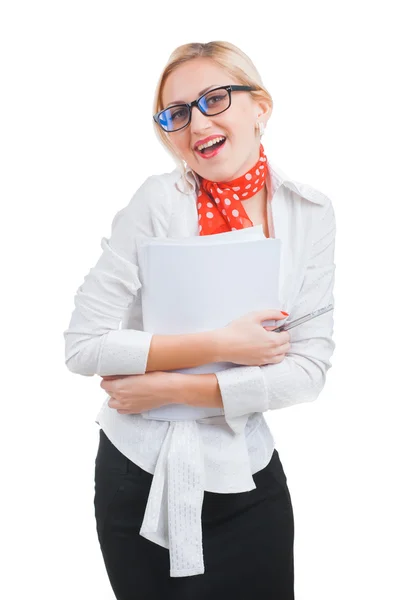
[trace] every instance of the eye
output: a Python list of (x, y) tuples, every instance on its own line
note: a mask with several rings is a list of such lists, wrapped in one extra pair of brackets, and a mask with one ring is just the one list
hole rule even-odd
[(181, 109), (177, 111), (176, 111), (171, 114), (171, 119), (173, 120), (177, 118), (180, 118), (184, 116), (184, 111), (185, 110)]
[(225, 98), (225, 95), (215, 95), (208, 98), (207, 99), (207, 103), (210, 104), (217, 103), (221, 101)]

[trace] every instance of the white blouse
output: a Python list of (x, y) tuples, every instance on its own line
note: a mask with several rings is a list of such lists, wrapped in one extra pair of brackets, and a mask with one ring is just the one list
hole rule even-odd
[[(274, 440), (263, 414), (267, 411), (315, 400), (323, 388), (335, 344), (333, 340), (333, 315), (332, 310), (290, 330), (291, 348), (281, 363), (262, 366), (235, 366), (216, 372), (223, 403), (220, 416), (207, 416), (207, 409), (200, 410), (198, 419), (164, 421), (143, 418), (141, 414), (121, 414), (108, 406), (108, 394), (95, 420), (118, 450), (153, 476), (140, 535), (170, 550), (170, 577), (190, 576), (204, 573), (201, 514), (204, 492), (235, 493), (250, 491), (256, 487), (252, 475), (268, 465), (274, 449)], [(66, 365), (71, 372), (87, 376), (145, 374), (152, 333), (143, 331), (141, 311), (141, 289), (140, 270), (137, 260), (137, 244), (141, 237), (185, 237), (198, 235), (197, 195), (198, 177), (189, 167), (183, 175), (177, 170), (148, 177), (135, 193), (127, 205), (116, 213), (112, 223), (110, 237), (101, 239), (102, 254), (85, 277), (74, 298), (75, 306), (68, 329), (64, 332)], [(289, 313), (288, 322), (333, 302), (334, 271), (335, 217), (331, 201), (324, 194), (308, 185), (294, 181), (268, 160), (272, 180), (273, 192), (267, 203), (270, 236), (282, 240), (280, 283), (281, 309)]]

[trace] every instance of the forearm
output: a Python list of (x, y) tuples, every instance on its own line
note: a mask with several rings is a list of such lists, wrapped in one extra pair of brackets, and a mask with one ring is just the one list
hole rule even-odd
[(223, 404), (219, 386), (217, 379), (214, 373), (204, 374), (186, 374), (174, 373), (176, 394), (175, 392), (174, 396), (176, 403), (176, 398), (180, 398), (182, 403), (192, 406), (201, 407), (214, 407), (223, 408)]
[(151, 340), (146, 367), (146, 372), (162, 370), (162, 371), (189, 368), (220, 361), (220, 351), (219, 347), (218, 334), (216, 330), (198, 333), (175, 335), (153, 335)]

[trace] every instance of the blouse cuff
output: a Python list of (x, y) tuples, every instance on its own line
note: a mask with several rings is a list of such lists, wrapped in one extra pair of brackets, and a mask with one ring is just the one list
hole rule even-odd
[(150, 346), (153, 333), (137, 330), (127, 329), (111, 330), (104, 336), (99, 358), (98, 373), (101, 376), (120, 374), (145, 374)]
[(215, 373), (218, 381), (223, 403), (226, 421), (235, 434), (241, 434), (245, 429), (249, 415), (258, 412), (263, 413), (267, 408), (267, 390), (261, 369), (257, 366), (237, 366), (239, 367), (229, 368)]

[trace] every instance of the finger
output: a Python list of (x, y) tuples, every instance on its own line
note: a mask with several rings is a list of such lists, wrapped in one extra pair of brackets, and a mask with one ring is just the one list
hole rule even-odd
[[(275, 332), (278, 337), (279, 335), (279, 340), (283, 343), (290, 341), (290, 333), (287, 331), (284, 330), (282, 331)], [(270, 327), (264, 326), (263, 328), (268, 331), (274, 332), (273, 330), (277, 328), (275, 327)]]
[(284, 343), (277, 348), (280, 354), (285, 353), (286, 353), (290, 350), (291, 346), (292, 345), (288, 342)]
[(109, 407), (116, 409), (117, 408), (121, 408), (121, 403), (114, 398), (112, 396), (108, 402)]
[(107, 380), (103, 379), (100, 384), (100, 387), (103, 387), (105, 390), (106, 388), (110, 389), (110, 385), (111, 386), (115, 385), (114, 382)]
[[(284, 339), (288, 336), (286, 336), (287, 332), (285, 331), (273, 331), (278, 328), (276, 327), (278, 326), (264, 326), (263, 328), (267, 331), (268, 331), (274, 334), (280, 338)], [(284, 334), (286, 335), (283, 335)]]
[(283, 354), (278, 354), (273, 357), (271, 361), (276, 364), (277, 363), (279, 363), (283, 361), (285, 357), (285, 356), (284, 352)]
[(267, 309), (265, 310), (259, 311), (255, 311), (254, 316), (257, 320), (261, 321), (270, 320), (280, 320), (284, 319), (289, 316), (287, 312), (282, 311), (275, 309)]

